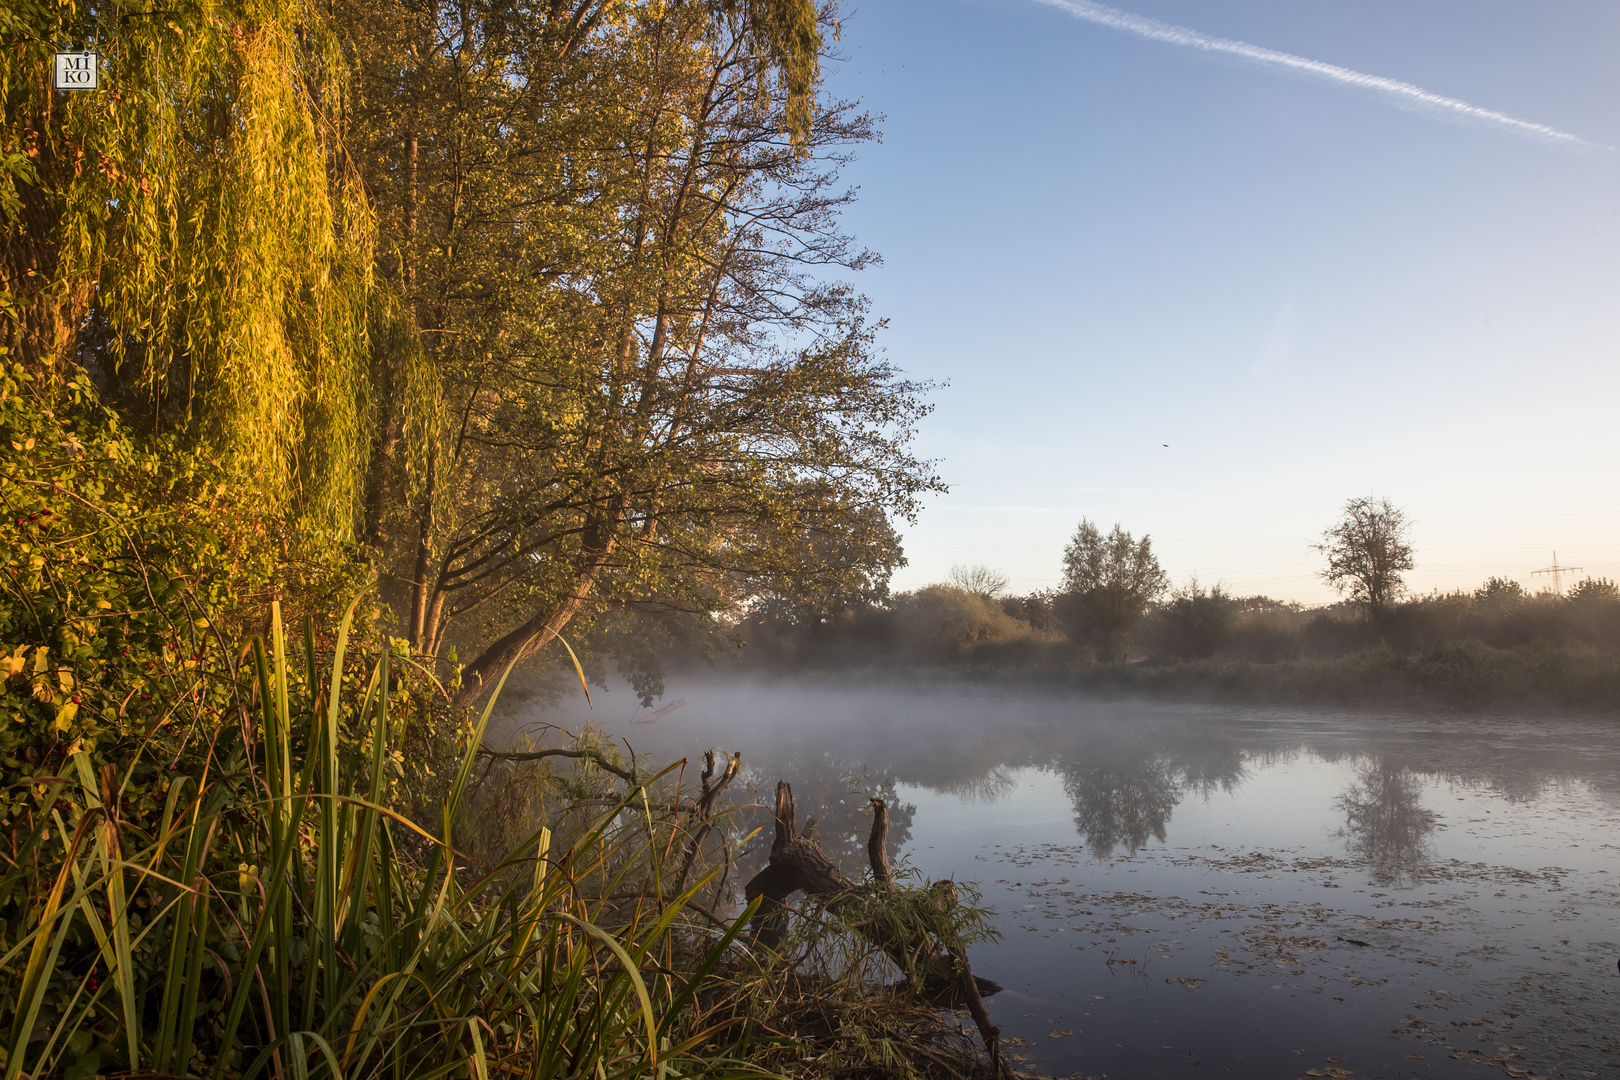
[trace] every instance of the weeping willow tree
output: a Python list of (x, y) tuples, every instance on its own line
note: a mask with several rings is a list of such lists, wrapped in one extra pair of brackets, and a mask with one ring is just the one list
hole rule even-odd
[[(5, 312), (2, 346), (35, 378), (62, 378), (76, 362), (96, 371), (110, 395), (152, 429), (177, 433), (185, 443), (250, 482), (306, 529), (340, 539), (354, 530), (370, 439), (368, 318), (374, 225), (360, 185), (342, 150), (340, 128), (347, 88), (343, 60), (318, 12), (296, 0), (198, 0), (177, 11), (150, 11), (145, 3), (21, 0), (0, 10), (0, 218), (4, 227), (0, 295)], [(99, 91), (56, 92), (51, 87), (53, 51), (93, 47), (103, 58)]]

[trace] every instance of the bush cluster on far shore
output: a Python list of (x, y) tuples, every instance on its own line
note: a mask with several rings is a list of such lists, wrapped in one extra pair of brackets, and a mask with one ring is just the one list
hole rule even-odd
[(1553, 707), (1575, 711), (1620, 712), (1620, 589), (1605, 579), (1585, 579), (1564, 595), (1528, 592), (1513, 581), (1493, 577), (1476, 589), (1409, 598), (1375, 617), (1350, 602), (1312, 608), (1259, 596), (1242, 597), (1194, 585), (1177, 591), (1146, 612), (1114, 659), (1105, 658), (1065, 609), (1061, 592), (993, 597), (954, 585), (934, 585), (875, 604), (812, 617), (779, 609), (753, 615), (742, 622), (739, 666), (761, 673), (869, 672), (1010, 681), (1108, 694), (1265, 703), (1511, 708)]

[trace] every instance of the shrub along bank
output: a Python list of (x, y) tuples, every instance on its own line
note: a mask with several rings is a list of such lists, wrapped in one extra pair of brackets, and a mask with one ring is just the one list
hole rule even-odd
[(1086, 633), (1068, 625), (1060, 593), (997, 597), (939, 584), (877, 603), (827, 614), (773, 608), (743, 620), (736, 632), (747, 645), (734, 662), (742, 670), (783, 675), (862, 671), (875, 678), (943, 676), (1175, 698), (1302, 704), (1432, 706), (1451, 708), (1554, 708), (1620, 713), (1620, 589), (1602, 578), (1582, 581), (1566, 596), (1529, 594), (1515, 583), (1494, 577), (1475, 591), (1420, 596), (1396, 605), (1376, 621), (1348, 603), (1313, 609), (1264, 597), (1233, 597), (1217, 589), (1182, 589), (1148, 612), (1129, 640), (1125, 660), (1099, 659)]
[(1499, 648), (1466, 639), (1406, 652), (1384, 645), (1340, 656), (1291, 659), (1263, 663), (1215, 658), (1177, 662), (1082, 666), (1072, 669), (1063, 679), (1065, 685), (1102, 693), (1241, 703), (1403, 707), (1516, 711), (1549, 708), (1573, 712), (1620, 713), (1620, 656), (1613, 651), (1584, 645), (1533, 644)]
[[(357, 602), (331, 622), (319, 614), (332, 594), (356, 575), (338, 548), (301, 562), (247, 492), (232, 492), (204, 461), (134, 443), (83, 382), (40, 388), (15, 371), (0, 384), (0, 500), (0, 639), (7, 681), (0, 727), (0, 1052), (4, 1076), (88, 1077), (121, 1070), (177, 1075), (480, 1075), (511, 1068), (530, 1075), (642, 1075), (676, 1064), (700, 1072), (734, 1055), (731, 1045), (696, 1026), (695, 991), (740, 927), (695, 948), (676, 932), (684, 897), (624, 915), (610, 908), (611, 883), (645, 863), (654, 828), (622, 828), (611, 808), (556, 838), (543, 826), (472, 882), (457, 867), (458, 830), (482, 728), (452, 725), (412, 660), (380, 642)], [(419, 776), (444, 775), (437, 820), (413, 821), (409, 747)], [(294, 594), (305, 610), (301, 640), (289, 642), (274, 593)]]

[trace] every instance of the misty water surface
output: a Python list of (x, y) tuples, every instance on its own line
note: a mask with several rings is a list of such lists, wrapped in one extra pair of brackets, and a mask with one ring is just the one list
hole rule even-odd
[(990, 1004), (1023, 1067), (1055, 1075), (1303, 1077), (1620, 1076), (1615, 1020), (1620, 952), (1620, 725), (1592, 720), (1400, 715), (1080, 701), (984, 692), (771, 687), (674, 681), (665, 700), (687, 704), (650, 725), (627, 691), (601, 695), (595, 710), (530, 711), (523, 719), (579, 726), (588, 717), (650, 759), (697, 758), (709, 746), (744, 754), (748, 798), (766, 799), (778, 778), (792, 782), (801, 822), (814, 816), (823, 846), (855, 874), (864, 866), (868, 794), (883, 794), (892, 806), (892, 853), (927, 875), (978, 881), (1004, 938), (974, 951), (974, 970), (1007, 986)]

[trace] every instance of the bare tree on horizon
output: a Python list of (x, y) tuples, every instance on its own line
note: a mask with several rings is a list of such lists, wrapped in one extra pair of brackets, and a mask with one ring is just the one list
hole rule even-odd
[(1362, 496), (1349, 499), (1344, 505), (1341, 519), (1323, 533), (1322, 540), (1310, 549), (1327, 556), (1327, 566), (1321, 573), (1322, 580), (1355, 602), (1364, 605), (1373, 619), (1380, 619), (1407, 589), (1401, 575), (1414, 567), (1413, 549), (1406, 537), (1411, 524), (1404, 511), (1392, 504), (1387, 497)]
[(950, 568), (949, 579), (950, 584), (967, 592), (975, 593), (991, 600), (998, 599), (1009, 590), (1011, 582), (1007, 575), (998, 569), (984, 564), (967, 565), (963, 564), (955, 564)]

